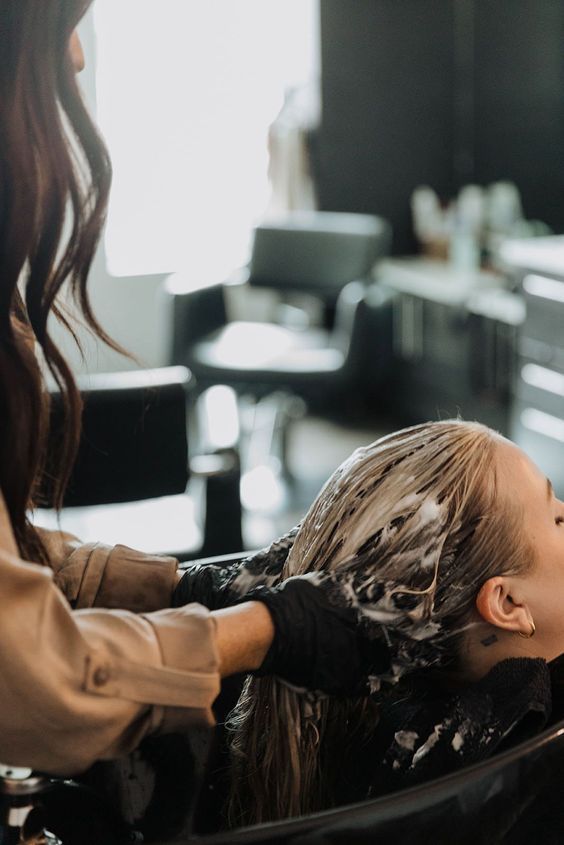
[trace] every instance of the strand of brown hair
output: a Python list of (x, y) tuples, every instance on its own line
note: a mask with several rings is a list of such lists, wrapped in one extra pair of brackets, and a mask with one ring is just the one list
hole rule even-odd
[[(119, 350), (96, 322), (88, 297), (87, 278), (105, 218), (112, 171), (107, 151), (82, 100), (68, 51), (70, 35), (89, 6), (91, 0), (52, 0), (48, 4), (31, 0), (0, 0), (0, 261), (0, 486), (22, 555), (45, 563), (45, 552), (27, 517), (41, 483), (45, 465), (48, 439), (48, 403), (43, 374), (33, 348), (36, 343), (41, 349), (43, 359), (60, 391), (64, 412), (64, 428), (57, 440), (58, 453), (48, 461), (58, 469), (51, 490), (51, 501), (60, 508), (76, 452), (80, 434), (81, 400), (71, 370), (49, 334), (49, 314), (64, 318), (56, 300), (64, 284), (68, 285), (87, 326), (106, 343)], [(70, 218), (70, 235), (63, 234)]]
[[(368, 698), (324, 698), (318, 702), (316, 718), (309, 721), (302, 717), (300, 695), (274, 678), (249, 678), (236, 707), (230, 715), (227, 725), (231, 757), (230, 790), (227, 806), (227, 823), (229, 828), (262, 823), (308, 814), (336, 806), (339, 801), (337, 785), (341, 763), (351, 743), (367, 741), (378, 727), (378, 705)], [(260, 733), (256, 729), (257, 719), (261, 726)]]

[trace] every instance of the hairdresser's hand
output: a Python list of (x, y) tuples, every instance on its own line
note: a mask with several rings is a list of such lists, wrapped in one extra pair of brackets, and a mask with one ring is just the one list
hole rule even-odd
[(368, 676), (382, 674), (389, 669), (389, 655), (386, 645), (378, 640), (369, 640), (361, 630), (356, 610), (347, 606), (345, 592), (335, 575), (311, 574), (291, 578), (274, 588), (260, 587), (247, 594), (246, 601), (262, 601), (269, 610), (273, 620), (275, 631), (274, 641), (256, 675), (274, 675), (295, 686), (339, 695), (368, 694)]
[(286, 535), (277, 540), (268, 547), (246, 558), (227, 565), (195, 562), (187, 567), (173, 593), (172, 607), (182, 606), (192, 602), (199, 603), (211, 610), (219, 610), (239, 603), (246, 593), (253, 588), (263, 585), (269, 586), (278, 581), (285, 561), (298, 528), (294, 528)]
[(213, 611), (225, 608), (236, 602), (238, 596), (234, 597), (230, 588), (232, 582), (241, 568), (241, 561), (224, 566), (211, 563), (193, 563), (186, 568), (173, 593), (171, 607), (182, 606), (194, 602), (200, 604)]

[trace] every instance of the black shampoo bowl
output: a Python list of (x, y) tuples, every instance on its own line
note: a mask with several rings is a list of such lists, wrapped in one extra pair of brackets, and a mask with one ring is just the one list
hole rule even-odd
[(265, 843), (290, 843), (297, 845), (350, 845), (374, 843), (385, 845), (491, 845), (495, 843), (528, 843), (536, 841), (545, 845), (564, 843), (564, 724), (563, 720), (538, 736), (490, 760), (421, 786), (381, 798), (290, 821), (236, 830), (220, 835), (189, 840), (207, 845), (255, 845)]

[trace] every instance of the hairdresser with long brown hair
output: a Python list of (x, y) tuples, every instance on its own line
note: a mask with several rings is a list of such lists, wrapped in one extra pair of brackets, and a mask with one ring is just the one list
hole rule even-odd
[(71, 328), (57, 301), (62, 288), (69, 289), (82, 320), (104, 341), (111, 343), (91, 312), (87, 291), (87, 276), (105, 217), (111, 170), (107, 152), (81, 100), (75, 74), (85, 62), (75, 29), (92, 0), (0, 0), (0, 586), (2, 602), (0, 629), (0, 761), (56, 773), (76, 773), (95, 761), (129, 752), (147, 734), (212, 721), (211, 707), (223, 676), (242, 671), (270, 672), (295, 684), (336, 691), (351, 688), (365, 672), (355, 615), (329, 601), (323, 589), (314, 589), (307, 579), (298, 578), (234, 607), (212, 613), (198, 605), (168, 609), (179, 581), (174, 559), (150, 557), (123, 547), (82, 546), (73, 538), (37, 531), (28, 519), (44, 474), (48, 416), (42, 372), (46, 367), (60, 387), (66, 405), (66, 433), (60, 440), (55, 498), (60, 504), (80, 435), (80, 399), (70, 370), (49, 334), (48, 318), (53, 314)]

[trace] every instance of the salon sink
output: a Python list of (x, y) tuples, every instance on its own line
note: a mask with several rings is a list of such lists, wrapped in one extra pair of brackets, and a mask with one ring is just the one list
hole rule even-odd
[(234, 830), (224, 834), (182, 841), (212, 845), (260, 845), (264, 843), (292, 843), (296, 845), (375, 845), (431, 845), (493, 845), (500, 842), (515, 845), (536, 841), (545, 845), (555, 845), (564, 841), (564, 802), (561, 797), (564, 780), (564, 720), (538, 736), (487, 761), (426, 784), (377, 799), (340, 808), (289, 821)]
[[(46, 824), (56, 833), (65, 830), (64, 845), (102, 845), (100, 837), (103, 830), (103, 845), (122, 845), (134, 841), (154, 842), (158, 845), (257, 845), (289, 843), (296, 845), (422, 845), (526, 845), (533, 841), (548, 845), (560, 845), (564, 840), (564, 802), (561, 795), (564, 778), (564, 719), (537, 736), (489, 760), (429, 783), (380, 798), (282, 822), (238, 829), (212, 836), (132, 839), (109, 805), (87, 788), (68, 781), (55, 783), (41, 801), (46, 815)], [(161, 813), (153, 814), (163, 825), (171, 822), (171, 815), (185, 818), (193, 798), (188, 785), (192, 781), (180, 778), (166, 797), (161, 794)], [(170, 744), (174, 737), (162, 737), (155, 740)]]

